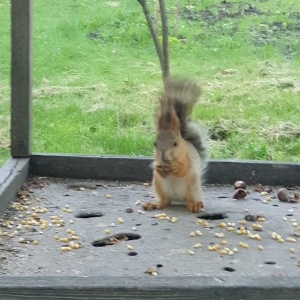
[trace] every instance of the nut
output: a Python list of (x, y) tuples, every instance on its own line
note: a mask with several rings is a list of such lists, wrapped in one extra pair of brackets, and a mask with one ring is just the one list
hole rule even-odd
[(243, 199), (247, 196), (247, 192), (243, 189), (239, 188), (240, 189), (236, 189), (233, 195), (233, 198), (236, 199)]
[(263, 229), (263, 227), (259, 224), (254, 223), (253, 225), (252, 223), (252, 227), (254, 231), (262, 231)]
[(277, 197), (280, 201), (284, 202), (288, 202), (290, 199), (290, 195), (288, 190), (284, 188), (279, 188), (281, 189), (278, 189), (277, 193)]
[(228, 227), (227, 230), (229, 232), (233, 232), (234, 231), (234, 227)]
[(212, 246), (213, 250), (216, 251), (221, 247), (217, 244), (216, 244)]
[(220, 250), (220, 255), (222, 256), (227, 254), (227, 251), (225, 249), (221, 249), (223, 250)]
[(202, 244), (198, 243), (194, 245), (193, 248), (197, 249), (201, 247), (201, 245)]
[(218, 225), (222, 228), (223, 228), (227, 226), (225, 222), (222, 222)]
[(235, 190), (240, 189), (241, 189), (245, 190), (246, 188), (246, 183), (243, 181), (237, 181), (234, 183), (234, 186)]

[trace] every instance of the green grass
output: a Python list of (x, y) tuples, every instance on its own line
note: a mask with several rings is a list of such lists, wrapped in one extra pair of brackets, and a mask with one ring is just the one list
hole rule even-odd
[[(158, 95), (161, 88), (161, 74), (155, 50), (140, 6), (137, 1), (55, 0), (48, 2), (36, 0), (34, 4), (34, 88), (33, 151), (93, 154), (151, 155), (155, 130), (153, 117)], [(300, 3), (296, 1), (251, 1), (252, 9), (243, 1), (235, 1), (225, 5), (215, 0), (182, 0), (178, 36), (174, 38), (174, 0), (168, 0), (170, 31), (170, 46), (171, 74), (196, 78), (202, 82), (204, 93), (194, 112), (194, 117), (207, 125), (211, 132), (210, 157), (218, 158), (261, 159), (283, 161), (300, 161), (300, 120), (299, 116), (300, 82)], [(1, 37), (0, 62), (0, 166), (9, 154), (9, 103), (10, 39), (9, 0), (0, 0), (0, 31)], [(153, 11), (152, 1), (147, 1)]]

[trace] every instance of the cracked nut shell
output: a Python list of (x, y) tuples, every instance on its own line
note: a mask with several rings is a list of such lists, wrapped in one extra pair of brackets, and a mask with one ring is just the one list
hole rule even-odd
[(247, 196), (247, 192), (243, 189), (240, 188), (236, 189), (233, 195), (233, 198), (236, 199), (242, 199), (246, 197)]

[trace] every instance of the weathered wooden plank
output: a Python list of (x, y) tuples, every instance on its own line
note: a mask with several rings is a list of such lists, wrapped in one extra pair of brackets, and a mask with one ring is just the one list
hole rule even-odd
[[(151, 180), (151, 170), (149, 166), (153, 159), (149, 157), (101, 156), (89, 156), (50, 154), (36, 154), (31, 156), (30, 165), (30, 169), (33, 174), (44, 176), (62, 177), (86, 179), (123, 180), (128, 180), (147, 181)], [(260, 161), (219, 160), (212, 160), (209, 164), (206, 175), (206, 182), (212, 184), (231, 184), (237, 180), (243, 180), (249, 184), (259, 183), (273, 185), (300, 185), (300, 164), (288, 163), (280, 163)]]
[(277, 300), (298, 300), (300, 296), (299, 278), (270, 278), (262, 277), (252, 278), (231, 276), (219, 278), (203, 277), (158, 277), (154, 278), (149, 276), (149, 278), (99, 277), (30, 277), (0, 277), (0, 299), (62, 299), (83, 299), (87, 300), (92, 299), (113, 299), (117, 300), (132, 299), (138, 300), (143, 299), (147, 300), (154, 299), (159, 299), (163, 300), (168, 299), (176, 300), (187, 299), (199, 299), (206, 300), (210, 299), (235, 300), (241, 299), (258, 300), (264, 300), (268, 299)]
[(9, 159), (0, 170), (0, 216), (4, 213), (10, 202), (15, 198), (16, 192), (25, 181), (26, 181), (28, 173), (29, 165), (29, 158), (24, 158), (22, 159)]
[(209, 163), (207, 175), (207, 181), (210, 183), (231, 184), (237, 180), (242, 180), (249, 184), (254, 184), (259, 183), (269, 185), (283, 185), (287, 186), (292, 185), (300, 185), (300, 163), (282, 163), (269, 161), (239, 160), (214, 160)]
[(32, 87), (32, 5), (31, 0), (11, 0), (11, 21), (12, 25), (11, 36), (12, 49), (11, 62), (11, 153), (12, 157), (29, 157), (31, 150), (31, 109)]
[(82, 179), (87, 179), (120, 180), (149, 180), (151, 177), (151, 170), (149, 166), (151, 162), (151, 158), (128, 157), (90, 156), (62, 155), (56, 154), (46, 155), (43, 154), (39, 155), (31, 155), (30, 171), (31, 173), (42, 176), (75, 178)]

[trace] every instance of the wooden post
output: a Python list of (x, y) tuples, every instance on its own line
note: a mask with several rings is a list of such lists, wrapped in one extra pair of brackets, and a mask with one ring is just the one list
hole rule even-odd
[(11, 68), (11, 157), (29, 157), (31, 153), (31, 120), (32, 84), (32, 0), (11, 0)]

